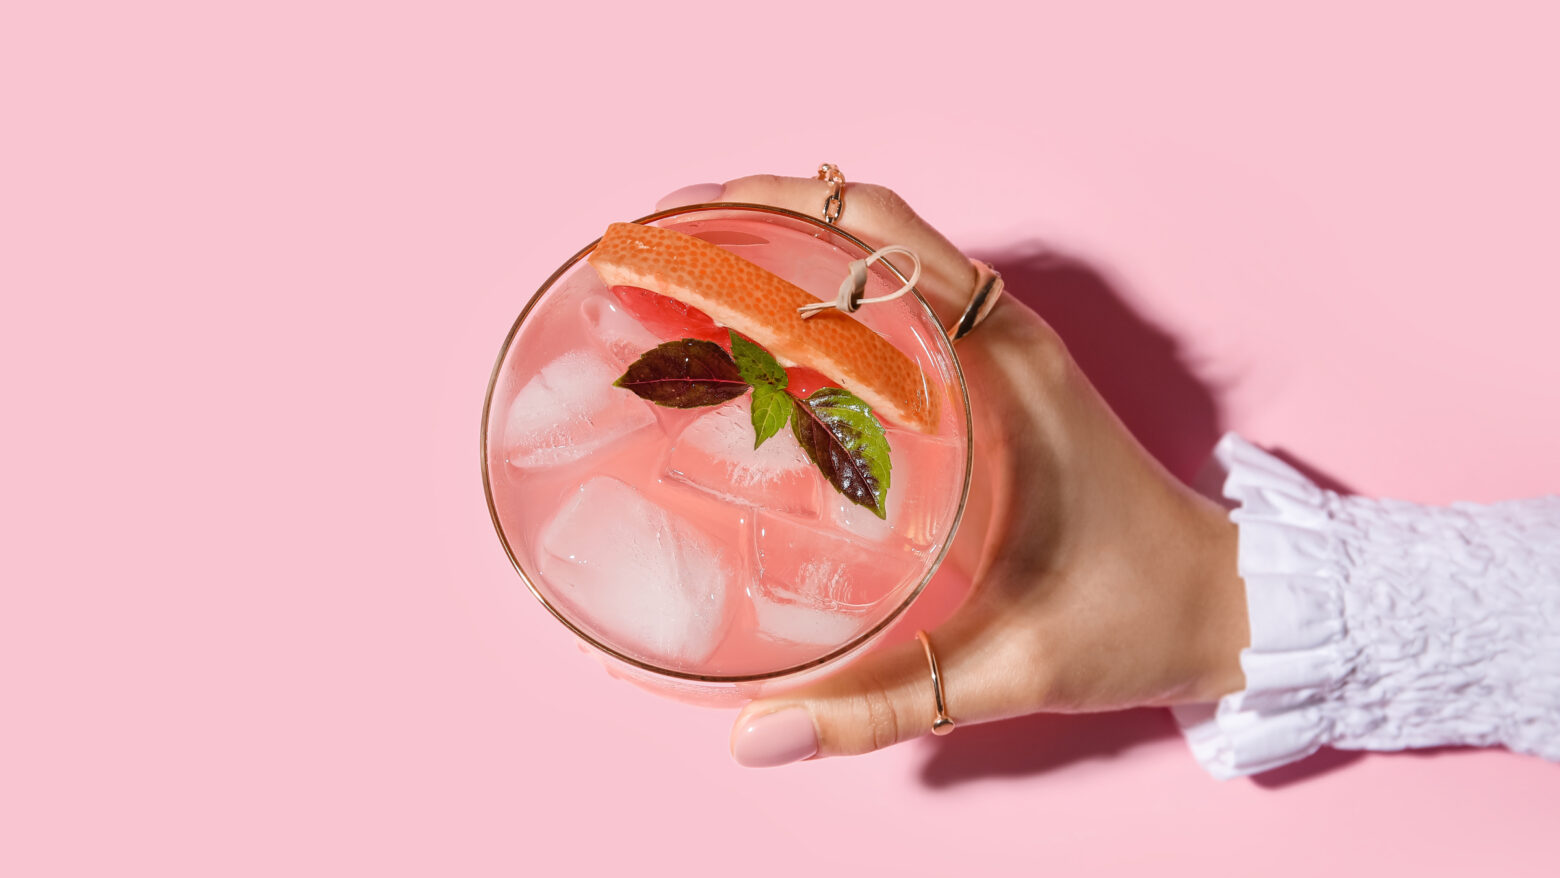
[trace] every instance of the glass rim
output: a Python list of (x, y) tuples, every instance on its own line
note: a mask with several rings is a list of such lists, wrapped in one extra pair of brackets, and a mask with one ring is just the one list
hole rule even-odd
[[(483, 404), (479, 441), (480, 464), (485, 498), (494, 528), (507, 557), (529, 591), (551, 615), (582, 640), (613, 659), (662, 677), (708, 684), (733, 684), (762, 682), (800, 675), (848, 656), (896, 623), (925, 589), (946, 558), (967, 507), (973, 470), (973, 426), (968, 386), (954, 346), (933, 309), (916, 287), (909, 291), (933, 325), (941, 331), (963, 405), (965, 432), (965, 470), (958, 503), (946, 537), (913, 590), (885, 617), (865, 631), (821, 657), (786, 668), (758, 673), (731, 675), (698, 674), (659, 666), (616, 650), (576, 625), (547, 598), (519, 561), (503, 529), (496, 506), (489, 467), (488, 436), (493, 397), (504, 362), (527, 317), (552, 286), (599, 245), (600, 236), (568, 259), (543, 282), (521, 311), (505, 337), (491, 372)], [(875, 249), (843, 229), (805, 214), (774, 206), (736, 202), (714, 202), (675, 207), (647, 215), (631, 222), (643, 224), (689, 213), (720, 210), (752, 212), (779, 216), (798, 221), (843, 238), (867, 256)], [(909, 279), (887, 260), (878, 261), (903, 283)]]

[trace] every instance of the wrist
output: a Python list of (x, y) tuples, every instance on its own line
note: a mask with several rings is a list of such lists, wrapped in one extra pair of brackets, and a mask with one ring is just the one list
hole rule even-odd
[(1202, 500), (1205, 537), (1199, 542), (1200, 560), (1194, 591), (1194, 618), (1198, 619), (1193, 640), (1197, 645), (1199, 674), (1190, 694), (1193, 701), (1212, 701), (1245, 688), (1246, 682), (1240, 659), (1242, 651), (1250, 645), (1250, 628), (1245, 585), (1238, 571), (1238, 528), (1221, 506)]

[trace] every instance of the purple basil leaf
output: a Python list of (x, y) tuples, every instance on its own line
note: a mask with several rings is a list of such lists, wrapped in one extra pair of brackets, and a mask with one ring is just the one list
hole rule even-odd
[(664, 343), (643, 354), (614, 384), (658, 405), (676, 408), (690, 408), (716, 405), (741, 395), (749, 387), (732, 358), (719, 344), (705, 340), (687, 338)]
[(886, 494), (889, 487), (891, 470), (890, 449), (882, 427), (865, 402), (846, 390), (831, 387), (818, 390), (804, 400), (794, 398), (790, 424), (800, 445), (829, 482), (849, 500), (872, 511), (881, 518), (886, 518)]

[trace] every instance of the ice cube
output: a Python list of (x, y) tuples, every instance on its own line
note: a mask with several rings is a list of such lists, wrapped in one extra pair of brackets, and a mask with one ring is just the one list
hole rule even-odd
[(665, 510), (621, 480), (597, 475), (578, 487), (540, 534), (540, 575), (574, 611), (575, 615), (615, 647), (648, 661), (675, 664), (686, 670), (708, 658), (719, 644), (728, 622), (727, 593), (736, 572), (732, 555), (699, 528)]
[(767, 637), (788, 642), (827, 646), (839, 646), (877, 619), (885, 599), (903, 595), (903, 588), (917, 578), (925, 561), (908, 551), (883, 551), (815, 524), (760, 510), (754, 516), (754, 539), (757, 581), (751, 590), (759, 631)]
[(847, 642), (859, 631), (865, 628), (863, 614), (858, 611), (842, 611), (821, 609), (796, 596), (778, 592), (755, 591), (752, 598), (759, 633), (770, 639), (810, 646), (837, 647)]
[(658, 346), (663, 341), (631, 315), (621, 304), (609, 295), (604, 294), (586, 299), (581, 306), (581, 313), (594, 338), (615, 363), (624, 368), (631, 364), (646, 352)]
[(836, 491), (826, 491), (824, 518), (863, 541), (885, 543), (897, 537), (923, 549), (935, 547), (946, 537), (952, 510), (957, 504), (964, 476), (964, 450), (961, 444), (947, 439), (894, 429), (888, 436), (893, 465), (884, 518), (879, 518), (870, 509), (855, 504)]
[(578, 350), (568, 352), (543, 367), (518, 393), (510, 410), (505, 436), (508, 463), (523, 468), (550, 466), (577, 460), (657, 422), (649, 404), (626, 390), (611, 385), (622, 373), (599, 354)]
[(802, 515), (816, 515), (817, 495), (822, 479), (789, 430), (784, 428), (755, 450), (749, 396), (743, 396), (700, 416), (683, 430), (667, 455), (666, 475), (730, 501)]

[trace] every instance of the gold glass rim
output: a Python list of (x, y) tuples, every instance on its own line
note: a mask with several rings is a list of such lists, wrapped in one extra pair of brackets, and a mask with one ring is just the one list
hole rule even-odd
[[(594, 648), (616, 660), (644, 671), (673, 679), (712, 684), (738, 684), (773, 680), (805, 673), (849, 655), (899, 620), (924, 590), (945, 559), (959, 527), (968, 502), (973, 466), (973, 429), (968, 387), (959, 359), (945, 333), (939, 332), (940, 344), (950, 359), (965, 414), (965, 471), (955, 515), (935, 558), (930, 561), (917, 586), (889, 613), (875, 625), (825, 655), (791, 667), (755, 674), (731, 675), (699, 674), (662, 667), (625, 654), (597, 639), (570, 620), (542, 592), (518, 560), (501, 524), (494, 497), (488, 463), (488, 430), (494, 392), (507, 355), (528, 315), (553, 285), (601, 242), (599, 236), (557, 268), (529, 299), (505, 337), (492, 370), (484, 399), (479, 438), (480, 465), (486, 502), (494, 528), (507, 557), (529, 591), (564, 626)], [(632, 221), (641, 224), (698, 211), (744, 211), (781, 216), (802, 222), (844, 239), (866, 256), (874, 249), (843, 229), (807, 215), (779, 207), (735, 202), (719, 202), (682, 206), (653, 213)], [(917, 288), (910, 291), (934, 327), (942, 327), (936, 314)], [(894, 266), (884, 259), (880, 263), (903, 282), (909, 280)]]

